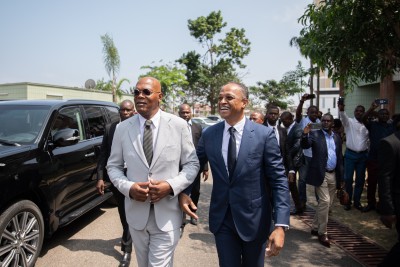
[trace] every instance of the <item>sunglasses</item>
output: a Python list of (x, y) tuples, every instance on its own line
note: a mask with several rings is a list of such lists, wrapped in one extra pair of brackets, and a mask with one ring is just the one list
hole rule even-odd
[(134, 96), (138, 96), (142, 93), (144, 94), (142, 95), (149, 96), (154, 93), (161, 93), (159, 92), (153, 92), (148, 89), (138, 90), (139, 89), (134, 89), (133, 92)]

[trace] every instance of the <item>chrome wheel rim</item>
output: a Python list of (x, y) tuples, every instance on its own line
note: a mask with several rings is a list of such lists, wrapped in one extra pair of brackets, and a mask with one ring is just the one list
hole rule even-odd
[(0, 259), (1, 267), (12, 266), (29, 266), (38, 251), (38, 246), (40, 243), (40, 226), (38, 221), (34, 214), (28, 211), (24, 211), (17, 214), (9, 221), (0, 238)]

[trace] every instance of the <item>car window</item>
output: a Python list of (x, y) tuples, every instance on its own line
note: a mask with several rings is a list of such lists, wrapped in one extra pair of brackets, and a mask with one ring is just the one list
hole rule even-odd
[(100, 106), (84, 106), (84, 108), (86, 115), (88, 123), (89, 129), (89, 134), (90, 138), (98, 137), (104, 135), (105, 127), (106, 123)]
[(84, 125), (82, 119), (82, 115), (79, 107), (65, 107), (59, 111), (59, 113), (53, 125), (51, 130), (51, 134), (54, 135), (57, 131), (68, 128), (73, 129), (77, 129), (79, 132), (80, 140), (84, 140), (85, 138), (85, 133), (83, 125)]
[(33, 143), (36, 139), (44, 124), (45, 119), (49, 112), (49, 106), (9, 105), (0, 106), (0, 139), (5, 142), (18, 143)]
[(108, 115), (110, 119), (110, 123), (118, 122), (120, 121), (120, 117), (118, 108), (114, 107), (111, 107), (107, 106), (106, 105), (105, 110)]

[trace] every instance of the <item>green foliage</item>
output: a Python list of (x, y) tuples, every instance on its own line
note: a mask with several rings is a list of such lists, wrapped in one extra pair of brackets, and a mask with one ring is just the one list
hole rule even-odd
[(116, 103), (116, 75), (118, 74), (120, 67), (120, 59), (118, 51), (114, 44), (113, 39), (107, 34), (104, 35), (100, 37), (103, 44), (103, 58), (105, 66), (107, 73), (112, 80), (112, 86), (113, 102)]
[(219, 90), (221, 86), (230, 81), (240, 81), (237, 73), (235, 67), (246, 68), (242, 61), (250, 52), (250, 42), (245, 36), (245, 29), (240, 29), (232, 28), (226, 33), (224, 38), (218, 40), (218, 35), (222, 34), (222, 29), (228, 25), (224, 22), (220, 11), (217, 12), (213, 11), (206, 17), (202, 16), (194, 20), (188, 20), (188, 28), (191, 34), (206, 50), (203, 56), (193, 50), (185, 54), (176, 61), (185, 66), (186, 70), (185, 74), (188, 82), (188, 88), (192, 95), (192, 100), (202, 100), (209, 103), (211, 107), (211, 113), (215, 114), (218, 98)]
[[(249, 89), (253, 103), (264, 102), (266, 108), (270, 105), (278, 106), (283, 109), (287, 109), (288, 105), (293, 103), (291, 101), (286, 99), (291, 96), (304, 91), (303, 86), (303, 80), (306, 73), (305, 71), (298, 67), (298, 69), (294, 71), (288, 71), (278, 83), (276, 80), (268, 80), (265, 82), (256, 82), (257, 86), (251, 86)], [(300, 62), (298, 66), (301, 66)]]
[(302, 54), (311, 59), (319, 69), (327, 69), (329, 77), (336, 81), (340, 81), (349, 86), (358, 83), (360, 79), (369, 82), (380, 79), (399, 70), (400, 66), (400, 24), (400, 1), (394, 0), (357, 1), (351, 0), (336, 0), (334, 1), (322, 1), (321, 5), (310, 4), (304, 14), (299, 20), (304, 27), (301, 31), (299, 37), (295, 38)]
[[(104, 91), (112, 92), (112, 85), (113, 81), (112, 80), (106, 81), (105, 82), (103, 77), (101, 80), (97, 80), (95, 89), (99, 90)], [(120, 98), (121, 98), (123, 93), (128, 93), (128, 91), (124, 90), (121, 88), (123, 83), (126, 82), (130, 83), (129, 79), (123, 78), (117, 82), (116, 87), (116, 95)]]

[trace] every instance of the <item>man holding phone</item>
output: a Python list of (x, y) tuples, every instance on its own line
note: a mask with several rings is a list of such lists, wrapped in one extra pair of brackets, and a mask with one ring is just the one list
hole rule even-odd
[[(345, 187), (346, 191), (349, 195), (350, 203), (343, 208), (347, 211), (351, 209), (351, 201), (353, 198), (354, 207), (359, 210), (363, 208), (360, 202), (362, 192), (364, 187), (365, 179), (366, 163), (368, 155), (368, 131), (362, 122), (362, 118), (365, 112), (365, 107), (360, 105), (357, 106), (354, 111), (354, 118), (349, 118), (344, 110), (344, 98), (340, 102), (340, 97), (338, 102), (339, 116), (346, 134), (346, 149), (344, 157), (345, 173)], [(354, 196), (353, 193), (353, 181), (354, 171), (356, 175), (355, 179)]]
[(382, 99), (377, 99), (372, 102), (370, 107), (363, 117), (362, 120), (369, 132), (370, 146), (367, 163), (368, 179), (367, 195), (368, 205), (362, 209), (363, 212), (368, 212), (377, 208), (376, 205), (376, 199), (375, 195), (376, 193), (377, 183), (379, 171), (378, 149), (380, 140), (394, 133), (395, 130), (392, 123), (389, 121), (390, 115), (388, 109), (382, 107), (378, 112), (378, 121), (369, 121), (369, 117), (372, 112), (383, 102)]

